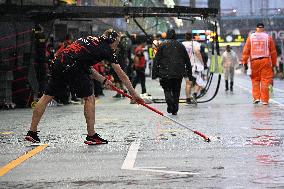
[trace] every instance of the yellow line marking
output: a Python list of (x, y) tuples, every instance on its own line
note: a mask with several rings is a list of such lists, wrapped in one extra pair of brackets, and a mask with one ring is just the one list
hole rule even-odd
[(13, 132), (9, 131), (11, 132), (0, 132), (0, 134), (5, 135), (13, 134)]
[(172, 123), (172, 121), (167, 121), (169, 120), (165, 121), (163, 122), (165, 123)]
[(45, 149), (48, 145), (49, 144), (44, 144), (42, 145), (37, 147), (32, 150), (31, 150), (27, 152), (23, 155), (14, 160), (13, 160), (9, 163), (1, 168), (0, 169), (0, 177), (5, 175), (8, 172), (14, 168), (28, 159), (33, 156)]

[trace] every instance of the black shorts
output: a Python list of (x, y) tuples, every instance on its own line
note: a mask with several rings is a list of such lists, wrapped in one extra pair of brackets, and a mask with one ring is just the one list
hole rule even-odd
[(93, 95), (93, 89), (94, 91), (93, 83), (92, 79), (90, 77), (88, 72), (79, 66), (75, 66), (70, 68), (66, 72), (66, 68), (64, 63), (61, 63), (55, 62), (53, 67), (51, 76), (48, 82), (48, 84), (44, 94), (52, 96), (58, 96), (67, 92), (68, 88), (70, 88), (76, 95), (78, 98), (87, 97)]

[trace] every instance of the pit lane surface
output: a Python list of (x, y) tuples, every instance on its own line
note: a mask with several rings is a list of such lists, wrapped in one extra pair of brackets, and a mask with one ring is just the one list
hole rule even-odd
[[(196, 106), (180, 104), (180, 109), (177, 116), (169, 116), (209, 136), (211, 143), (205, 143), (202, 138), (141, 106), (129, 104), (129, 99), (115, 99), (111, 97), (116, 93), (109, 91), (105, 91), (106, 96), (97, 99), (96, 116), (96, 129), (101, 136), (109, 140), (109, 144), (105, 145), (89, 146), (83, 143), (86, 131), (82, 105), (70, 105), (58, 107), (48, 107), (39, 127), (41, 141), (49, 145), (0, 177), (1, 188), (147, 188), (284, 188), (284, 159), (283, 144), (284, 130), (283, 105), (284, 101), (283, 90), (283, 81), (275, 81), (274, 96), (269, 106), (251, 104), (250, 83), (247, 77), (241, 75), (236, 77), (234, 92), (225, 93), (223, 79), (218, 95), (213, 101)], [(13, 160), (17, 160), (30, 151), (39, 147), (33, 146), (23, 140), (30, 123), (32, 109), (17, 109), (6, 111), (0, 111), (0, 169)], [(147, 79), (147, 90), (153, 97), (162, 98), (164, 94), (157, 81)], [(166, 104), (150, 104), (154, 107), (166, 113)], [(215, 90), (216, 80), (216, 75), (208, 95), (204, 99), (209, 98)], [(185, 96), (183, 89), (181, 98)], [(138, 84), (137, 91), (141, 90)]]

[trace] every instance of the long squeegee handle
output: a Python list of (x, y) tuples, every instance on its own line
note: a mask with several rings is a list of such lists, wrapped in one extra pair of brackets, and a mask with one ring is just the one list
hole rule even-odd
[[(189, 128), (180, 123), (173, 119), (169, 117), (164, 115), (163, 113), (156, 109), (148, 105), (143, 102), (136, 102), (151, 110), (171, 120), (178, 124), (182, 125), (182, 126), (187, 128), (196, 134), (202, 137), (206, 142), (210, 142), (210, 139), (205, 135), (197, 131), (192, 130)], [(111, 85), (111, 87), (112, 89), (120, 94), (121, 94), (131, 99), (132, 99), (134, 98), (130, 95), (117, 88), (113, 85)]]
[[(137, 103), (142, 105), (147, 108), (163, 116), (164, 116), (164, 114), (158, 110), (148, 105), (143, 102), (137, 102)], [(126, 93), (125, 93), (121, 90), (112, 85), (111, 84), (111, 88), (115, 91), (131, 99), (133, 99), (133, 97)]]

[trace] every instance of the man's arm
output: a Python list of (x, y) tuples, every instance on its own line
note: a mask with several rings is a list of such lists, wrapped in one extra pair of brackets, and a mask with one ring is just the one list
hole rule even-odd
[(271, 59), (271, 62), (273, 66), (276, 66), (277, 58), (277, 53), (276, 49), (275, 44), (271, 36), (269, 38), (269, 47)]
[(200, 54), (200, 50), (196, 49), (194, 49), (194, 54), (199, 61), (204, 65), (204, 64), (201, 53)]
[(183, 55), (186, 67), (186, 73), (189, 78), (192, 74), (192, 69), (191, 62), (185, 47), (182, 45), (181, 48)]
[(153, 61), (152, 72), (152, 79), (156, 79), (158, 76), (159, 69), (159, 65), (161, 54), (161, 45), (158, 49)]
[(190, 81), (195, 81), (196, 79), (196, 78), (192, 76), (192, 67), (190, 59), (186, 49), (182, 44), (181, 49), (182, 50), (185, 63), (186, 69), (186, 75)]
[(91, 72), (91, 76), (90, 76), (91, 78), (96, 80), (102, 83), (106, 88), (111, 89), (112, 82), (108, 80), (108, 79), (103, 76), (98, 72), (91, 66), (90, 68)]
[(91, 66), (90, 69), (91, 67), (91, 74), (92, 72), (91, 78), (99, 81), (102, 83), (104, 82), (105, 78), (105, 77), (100, 74)]
[(245, 45), (243, 49), (242, 58), (242, 64), (247, 64), (247, 62), (250, 56), (251, 45), (250, 41), (250, 37), (248, 37), (246, 41)]

